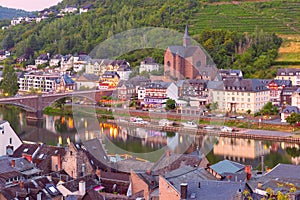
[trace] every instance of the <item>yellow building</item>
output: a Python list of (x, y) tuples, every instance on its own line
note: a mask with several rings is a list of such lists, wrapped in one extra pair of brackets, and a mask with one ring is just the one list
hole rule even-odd
[(244, 113), (248, 110), (251, 110), (251, 113), (254, 113), (258, 111), (269, 101), (270, 97), (270, 92), (268, 88), (260, 81), (256, 79), (228, 79), (223, 81), (223, 84), (219, 87), (212, 91), (212, 96), (213, 102), (218, 102), (218, 110), (222, 112), (231, 112)]
[(278, 69), (277, 74), (275, 79), (282, 80), (290, 80), (292, 81), (292, 85), (295, 86), (300, 86), (300, 69), (292, 68), (286, 68), (282, 69)]

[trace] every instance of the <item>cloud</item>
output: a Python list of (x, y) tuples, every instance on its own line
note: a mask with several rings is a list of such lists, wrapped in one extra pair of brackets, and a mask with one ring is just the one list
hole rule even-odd
[(0, 0), (0, 6), (12, 8), (21, 9), (29, 11), (35, 11), (44, 9), (57, 4), (57, 3), (63, 1), (61, 0)]

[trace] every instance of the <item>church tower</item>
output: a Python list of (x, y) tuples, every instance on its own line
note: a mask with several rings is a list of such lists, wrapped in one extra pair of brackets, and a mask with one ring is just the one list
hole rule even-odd
[(188, 27), (186, 24), (185, 31), (183, 39), (183, 46), (186, 48), (190, 46), (191, 42), (190, 37), (188, 33)]

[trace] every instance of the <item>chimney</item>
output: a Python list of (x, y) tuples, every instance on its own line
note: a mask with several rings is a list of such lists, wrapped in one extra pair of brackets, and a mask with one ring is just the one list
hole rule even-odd
[(151, 175), (151, 169), (147, 169), (146, 172), (146, 174)]
[(166, 157), (170, 157), (170, 151), (168, 150), (167, 149), (165, 153)]
[(79, 183), (79, 194), (83, 196), (86, 192), (86, 185), (85, 181), (81, 180)]
[(84, 163), (80, 166), (82, 166), (82, 176), (85, 176), (85, 164)]
[(24, 187), (24, 183), (25, 182), (21, 181), (19, 183), (20, 188), (23, 189)]
[(257, 188), (260, 189), (262, 189), (262, 183), (260, 182), (258, 182)]
[(96, 174), (100, 179), (101, 175), (101, 170), (100, 169), (96, 169)]
[(11, 167), (15, 167), (15, 160), (11, 160)]
[(252, 172), (251, 170), (251, 166), (250, 165), (246, 165), (245, 168), (245, 172), (247, 175), (247, 180), (250, 180)]
[(50, 182), (52, 182), (52, 178), (51, 175), (48, 175), (47, 178)]
[(57, 167), (58, 165), (57, 170), (60, 171), (62, 170), (62, 168), (61, 156), (59, 153), (57, 156)]
[(42, 192), (39, 192), (37, 195), (37, 200), (42, 200)]
[(183, 183), (180, 185), (181, 189), (181, 199), (183, 200), (187, 199), (187, 192), (188, 184), (187, 183)]

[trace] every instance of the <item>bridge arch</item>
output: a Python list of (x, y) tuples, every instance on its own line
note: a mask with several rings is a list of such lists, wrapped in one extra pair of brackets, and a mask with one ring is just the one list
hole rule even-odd
[(7, 101), (9, 102), (0, 102), (1, 105), (12, 105), (20, 108), (28, 112), (34, 112), (38, 111), (34, 108), (21, 103), (15, 102), (11, 102)]
[(47, 107), (51, 105), (55, 102), (61, 99), (68, 97), (75, 98), (77, 97), (89, 99), (91, 101), (96, 103), (98, 102), (94, 99), (96, 98), (91, 96), (93, 96), (92, 94), (88, 95), (82, 94), (74, 94), (70, 93), (69, 95), (67, 92), (67, 94), (55, 97), (48, 98), (48, 99), (46, 102), (44, 99), (42, 105), (41, 109), (43, 110)]

